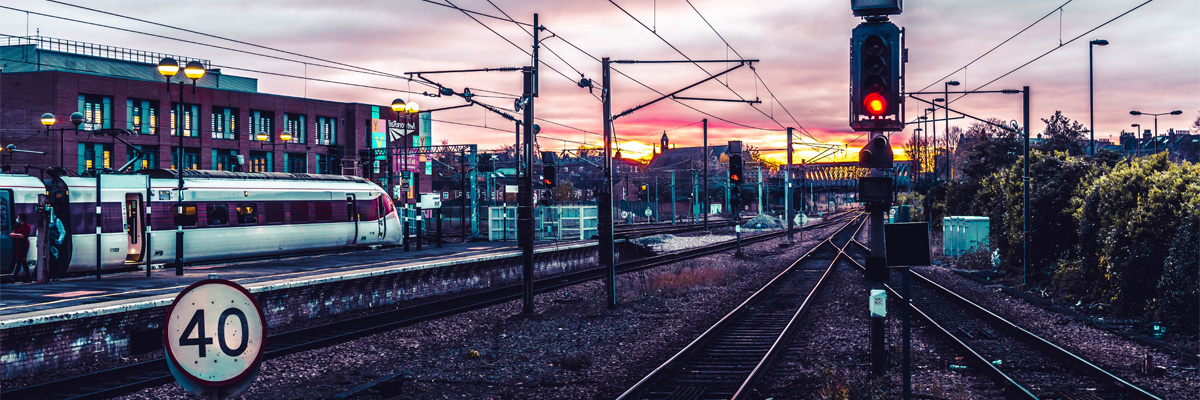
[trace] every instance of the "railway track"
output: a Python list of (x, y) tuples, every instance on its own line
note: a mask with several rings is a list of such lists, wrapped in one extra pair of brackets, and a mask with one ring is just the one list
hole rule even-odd
[[(481, 291), (365, 316), (347, 319), (332, 323), (273, 335), (268, 338), (263, 360), (267, 360), (307, 350), (329, 346), (420, 322), (520, 299), (522, 295), (522, 287), (518, 284)], [(169, 373), (164, 357), (58, 380), (0, 392), (3, 399), (97, 399), (117, 396), (145, 388), (170, 383), (175, 379)], [(689, 259), (732, 250), (737, 246), (736, 241), (726, 241), (704, 247), (640, 259), (618, 264), (617, 273), (633, 272)], [(601, 278), (605, 275), (605, 268), (594, 268), (568, 274), (538, 278), (535, 282), (535, 292), (543, 293)], [(786, 231), (767, 233), (743, 238), (743, 245), (786, 236)], [(842, 214), (805, 229), (818, 229), (844, 222), (849, 214)]]
[[(920, 274), (912, 270), (911, 275), (911, 308), (914, 317), (924, 320), (933, 330), (946, 338), (967, 356), (961, 367), (986, 373), (994, 378), (1008, 397), (1026, 399), (1159, 399), (1162, 398), (1120, 377), (1095, 363), (1029, 331)], [(894, 280), (884, 288), (898, 299), (903, 299)], [(865, 254), (870, 251), (865, 245), (851, 246), (853, 252)], [(863, 266), (855, 261), (854, 266), (863, 271)], [(898, 274), (893, 274), (893, 278), (901, 279)]]
[(1082, 399), (1161, 399), (1155, 395), (1118, 376), (1095, 363), (1031, 332), (913, 271), (911, 289), (912, 309), (917, 317), (926, 320), (932, 327), (969, 355), (968, 368), (981, 370), (996, 378), (1011, 397), (1036, 399), (1047, 398)]
[(688, 345), (625, 392), (618, 399), (727, 399), (747, 396), (759, 376), (768, 369), (773, 358), (782, 350), (800, 318), (818, 292), (829, 273), (842, 259), (843, 250), (862, 226), (862, 218), (858, 217), (799, 259)]

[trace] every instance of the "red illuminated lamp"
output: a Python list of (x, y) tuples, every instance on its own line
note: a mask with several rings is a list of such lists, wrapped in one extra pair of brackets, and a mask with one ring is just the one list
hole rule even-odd
[(864, 99), (864, 106), (868, 114), (875, 116), (881, 116), (885, 114), (887, 107), (886, 101), (884, 97), (878, 93), (869, 93)]

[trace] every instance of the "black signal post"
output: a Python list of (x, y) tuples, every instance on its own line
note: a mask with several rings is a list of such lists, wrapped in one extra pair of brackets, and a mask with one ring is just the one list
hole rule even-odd
[[(870, 326), (871, 374), (878, 377), (885, 375), (886, 355), (884, 340), (886, 308), (881, 306), (887, 301), (883, 288), (888, 279), (884, 241), (884, 213), (890, 208), (892, 201), (892, 170), (893, 156), (886, 132), (904, 130), (901, 63), (902, 31), (888, 20), (888, 15), (901, 13), (899, 1), (866, 1), (852, 0), (851, 8), (856, 16), (864, 17), (865, 21), (853, 29), (851, 42), (849, 124), (855, 131), (869, 132), (869, 142), (859, 153), (859, 166), (871, 169), (868, 177), (860, 178), (859, 197), (870, 213), (870, 243), (871, 253), (866, 260), (866, 278), (870, 283), (872, 316)], [(910, 381), (905, 377), (905, 398), (912, 396), (908, 389)]]

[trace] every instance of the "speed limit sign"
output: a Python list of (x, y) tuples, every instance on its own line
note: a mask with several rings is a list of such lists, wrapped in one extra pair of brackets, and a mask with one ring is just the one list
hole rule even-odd
[(266, 334), (266, 326), (261, 307), (249, 292), (238, 284), (226, 280), (208, 279), (193, 284), (182, 291), (169, 308), (163, 334), (164, 346), (170, 370), (184, 389), (195, 395), (212, 398), (232, 396), (249, 386), (256, 376), (260, 367)]

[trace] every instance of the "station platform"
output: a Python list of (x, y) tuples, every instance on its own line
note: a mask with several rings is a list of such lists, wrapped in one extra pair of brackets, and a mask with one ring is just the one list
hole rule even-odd
[[(94, 275), (71, 277), (45, 284), (27, 283), (0, 284), (0, 343), (0, 377), (6, 379), (82, 363), (110, 360), (161, 348), (161, 323), (171, 302), (187, 285), (214, 277), (235, 282), (248, 289), (261, 304), (269, 327), (277, 329), (299, 321), (337, 316), (342, 313), (409, 302), (421, 302), (496, 285), (521, 281), (521, 251), (514, 241), (455, 244), (404, 251), (403, 247), (351, 250), (238, 262), (230, 262), (191, 266), (178, 276), (172, 268), (153, 269), (149, 278), (144, 270), (104, 274), (98, 282)], [(596, 241), (536, 242), (535, 247), (535, 276), (548, 276), (594, 266), (599, 261), (595, 253)]]
[[(93, 274), (64, 278), (47, 284), (25, 283), (7, 283), (0, 286), (0, 328), (19, 315), (53, 314), (68, 309), (93, 308), (163, 296), (173, 297), (189, 285), (200, 280), (218, 278), (233, 281), (245, 287), (259, 289), (278, 284), (302, 285), (332, 278), (349, 279), (392, 272), (408, 271), (456, 264), (519, 256), (520, 249), (515, 242), (493, 242), (449, 243), (440, 248), (429, 245), (418, 251), (413, 247), (407, 252), (401, 247), (350, 250), (238, 262), (228, 262), (187, 267), (182, 275), (176, 275), (174, 268), (155, 268), (147, 278), (144, 270), (104, 274), (99, 281)], [(535, 243), (535, 251), (576, 247), (596, 243), (585, 241)]]

